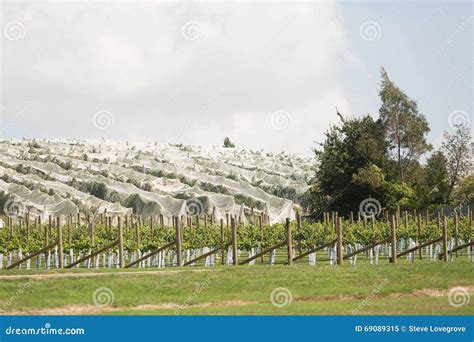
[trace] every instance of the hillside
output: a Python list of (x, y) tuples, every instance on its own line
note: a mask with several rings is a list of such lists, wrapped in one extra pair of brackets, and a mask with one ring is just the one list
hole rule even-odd
[(6, 213), (29, 213), (31, 217), (37, 215), (45, 219), (48, 215), (57, 216), (73, 215), (79, 212), (92, 215), (101, 213), (116, 214), (134, 213), (143, 216), (156, 216), (161, 214), (167, 218), (189, 214), (213, 214), (216, 219), (225, 218), (227, 214), (237, 215), (244, 223), (252, 212), (264, 212), (272, 223), (282, 222), (286, 217), (292, 218), (302, 195), (308, 188), (309, 178), (312, 174), (312, 160), (305, 156), (269, 153), (233, 148), (215, 147), (207, 148), (195, 146), (149, 143), (134, 143), (103, 140), (6, 140), (0, 142), (0, 186)]

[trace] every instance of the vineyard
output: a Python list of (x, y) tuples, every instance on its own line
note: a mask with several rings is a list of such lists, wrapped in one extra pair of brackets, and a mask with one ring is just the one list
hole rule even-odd
[(437, 1), (59, 1), (2, 1), (2, 94), (0, 118), (0, 341), (68, 339), (94, 341), (152, 340), (205, 342), (236, 340), (265, 342), (322, 340), (337, 341), (474, 341), (474, 152), (471, 80), (465, 76), (472, 64), (472, 8), (457, 0), (451, 7)]
[(286, 220), (285, 224), (269, 224), (266, 215), (254, 215), (246, 225), (233, 216), (218, 220), (211, 216), (173, 217), (171, 225), (166, 224), (163, 216), (143, 218), (134, 215), (114, 218), (118, 223), (113, 225), (113, 220), (102, 215), (94, 221), (80, 215), (67, 217), (64, 223), (60, 218), (52, 218), (45, 224), (36, 219), (33, 223), (29, 218), (7, 218), (7, 226), (0, 230), (0, 264), (2, 268), (60, 268), (83, 267), (87, 268), (164, 267), (202, 265), (207, 266), (263, 263), (274, 264), (290, 264), (300, 261), (314, 266), (318, 262), (328, 262), (333, 265), (340, 264), (347, 258), (351, 264), (356, 264), (357, 259), (377, 264), (384, 259), (395, 263), (397, 257), (405, 256), (413, 262), (417, 259), (442, 260), (452, 260), (457, 256), (467, 256), (474, 259), (472, 252), (473, 239), (472, 212), (469, 208), (460, 208), (453, 216), (431, 215), (428, 211), (424, 216), (402, 212), (379, 220), (361, 215), (356, 219), (338, 217), (336, 213), (325, 213), (323, 221), (311, 223), (297, 216), (295, 221)]
[(341, 264), (346, 258), (352, 264), (365, 260), (378, 264), (383, 258), (395, 263), (398, 256), (409, 259), (450, 260), (459, 255), (472, 255), (472, 209), (467, 206), (455, 208), (449, 215), (444, 211), (418, 213), (397, 211), (391, 214), (381, 208), (367, 212), (361, 211), (344, 218), (333, 212), (323, 214), (320, 220), (308, 220), (300, 215), (311, 172), (311, 162), (307, 157), (214, 147), (210, 149), (180, 145), (160, 145), (156, 143), (134, 144), (105, 141), (36, 141), (22, 140), (0, 142), (0, 201), (5, 215), (0, 233), (0, 268), (107, 268), (235, 265), (260, 263), (289, 264), (296, 262)]
[(0, 205), (10, 201), (5, 208), (7, 214), (27, 214), (47, 220), (48, 215), (65, 217), (79, 213), (92, 216), (101, 214), (122, 215), (133, 214), (145, 217), (163, 215), (167, 221), (173, 216), (193, 214), (209, 214), (218, 219), (235, 214), (245, 223), (248, 216), (254, 213), (262, 213), (268, 216), (271, 223), (282, 223), (288, 217), (294, 219), (295, 211), (304, 199), (304, 194), (309, 187), (308, 182), (313, 171), (311, 158), (295, 155), (266, 153), (262, 152), (219, 147), (205, 148), (182, 145), (160, 145), (156, 143), (133, 144), (107, 141), (22, 141), (0, 141), (0, 191), (3, 195)]

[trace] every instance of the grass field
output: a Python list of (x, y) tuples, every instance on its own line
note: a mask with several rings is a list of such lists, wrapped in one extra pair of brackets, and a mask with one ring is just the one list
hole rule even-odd
[[(376, 314), (474, 315), (474, 298), (460, 307), (452, 306), (448, 300), (449, 289), (460, 286), (470, 293), (464, 302), (470, 299), (474, 290), (474, 263), (464, 258), (460, 258), (451, 263), (422, 261), (394, 265), (385, 263), (378, 266), (363, 264), (356, 266), (345, 265), (340, 267), (319, 264), (312, 267), (307, 265), (281, 266), (256, 265), (252, 266), (172, 269), (137, 269), (124, 271), (116, 270), (33, 271), (19, 270), (0, 272), (0, 314), (100, 314), (221, 315), (259, 314), (270, 315), (287, 314), (291, 315)], [(272, 291), (277, 288), (287, 288), (287, 297), (277, 297), (277, 303), (292, 296), (291, 302), (281, 307), (273, 305), (270, 299)], [(93, 297), (96, 290), (96, 302), (111, 304), (106, 306), (95, 305)], [(99, 294), (103, 287), (110, 289)]]

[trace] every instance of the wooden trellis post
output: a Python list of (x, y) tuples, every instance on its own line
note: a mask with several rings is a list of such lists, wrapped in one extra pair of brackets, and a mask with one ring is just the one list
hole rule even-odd
[(119, 264), (120, 268), (124, 268), (125, 266), (124, 254), (123, 239), (122, 225), (121, 221), (121, 217), (119, 215), (118, 220), (118, 246), (119, 260)]
[(89, 231), (91, 243), (91, 246), (94, 247), (95, 243), (95, 237), (94, 239), (95, 234), (94, 230), (94, 226), (93, 222), (90, 222), (89, 225)]
[(139, 215), (136, 225), (136, 240), (138, 248), (141, 242), (140, 229), (141, 231), (141, 218)]
[[(264, 236), (263, 225), (263, 220), (262, 215), (259, 215), (258, 218), (259, 227), (260, 237), (260, 243), (262, 249)], [(261, 259), (261, 263), (264, 263), (264, 257), (262, 254)]]
[(443, 240), (442, 238), (443, 248), (443, 258), (444, 262), (447, 262), (448, 260), (448, 245), (447, 226), (447, 219), (445, 215), (444, 218), (442, 226), (442, 232)]
[(288, 265), (290, 265), (290, 267), (293, 263), (292, 246), (292, 239), (291, 230), (290, 219), (288, 218), (286, 218), (286, 226), (287, 240), (287, 255)]
[(397, 249), (396, 242), (397, 244), (396, 231), (396, 219), (395, 215), (392, 215), (391, 220), (391, 257), (390, 262), (392, 263), (396, 263), (397, 261)]
[[(418, 219), (418, 241), (417, 239), (418, 244), (421, 244), (421, 238), (422, 222), (422, 218), (421, 214), (419, 214)], [(422, 250), (420, 247), (419, 252), (419, 259), (422, 260)]]
[(183, 267), (182, 258), (182, 243), (181, 226), (180, 222), (179, 217), (176, 217), (175, 220), (176, 221), (175, 224), (176, 231), (175, 232), (176, 238), (175, 236), (176, 242), (176, 246), (177, 262), (177, 266), (181, 267), (182, 265)]
[(69, 246), (71, 243), (72, 235), (71, 226), (72, 220), (72, 216), (71, 214), (67, 222), (67, 230), (68, 234), (67, 239)]
[(48, 219), (49, 217), (48, 228), (47, 226), (48, 230), (48, 235), (51, 235), (52, 227), (52, 218), (50, 214), (49, 216)]
[[(472, 221), (473, 211), (469, 209), (471, 208), (468, 205), (468, 219), (469, 225), (469, 229), (472, 233)], [(473, 253), (474, 249), (471, 245), (470, 250), (470, 252)]]
[(25, 215), (26, 231), (26, 236), (28, 240), (29, 237), (30, 230), (29, 223), (29, 214), (27, 214)]
[(337, 242), (337, 264), (342, 266), (343, 262), (343, 232), (342, 221), (342, 217), (338, 217), (340, 218), (336, 218), (336, 222)]
[(57, 228), (58, 240), (58, 250), (59, 268), (61, 269), (64, 267), (63, 262), (64, 262), (63, 249), (63, 244), (62, 227), (60, 224), (60, 219), (58, 216), (56, 219)]
[[(45, 241), (45, 245), (44, 245), (45, 247), (49, 245), (49, 227), (50, 226), (45, 225), (44, 229)], [(51, 224), (51, 216), (49, 216), (49, 225)]]
[[(225, 239), (224, 223), (222, 217), (220, 220), (220, 235), (221, 243), (223, 246)], [(221, 251), (221, 264), (224, 265), (225, 263), (225, 252), (223, 248)]]
[(408, 213), (405, 209), (404, 214), (404, 222), (405, 230), (408, 230)]
[(233, 256), (232, 254), (233, 260), (233, 264), (234, 266), (238, 265), (238, 255), (237, 230), (235, 219), (233, 216), (231, 219), (232, 238), (232, 242)]
[[(458, 233), (459, 215), (457, 211), (455, 212), (454, 223), (454, 248), (458, 247)], [(458, 254), (457, 249), (455, 253), (456, 257), (457, 257)]]
[(301, 217), (299, 212), (296, 212), (297, 231), (298, 235), (298, 254), (301, 255), (302, 253), (301, 235)]
[(13, 238), (14, 233), (13, 232), (13, 222), (12, 222), (13, 220), (9, 215), (7, 219), (8, 220), (9, 236), (11, 238)]
[(437, 212), (437, 229), (438, 231), (441, 230), (441, 213), (439, 212)]

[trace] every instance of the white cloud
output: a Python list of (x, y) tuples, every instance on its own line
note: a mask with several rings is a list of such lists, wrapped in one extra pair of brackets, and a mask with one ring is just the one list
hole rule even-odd
[[(257, 112), (235, 113), (233, 123), (234, 130), (232, 134), (238, 144), (241, 140), (245, 145), (245, 147), (257, 149), (262, 148), (273, 151), (284, 151), (288, 152), (310, 154), (311, 149), (315, 147), (314, 141), (322, 136), (321, 135), (330, 125), (338, 120), (335, 109), (335, 103), (343, 108), (347, 108), (348, 104), (343, 95), (335, 92), (326, 92), (321, 97), (313, 99), (311, 102), (298, 107), (280, 109), (273, 112)], [(280, 116), (281, 122), (273, 122), (271, 118), (275, 119), (274, 112), (277, 117)]]
[(164, 85), (178, 77), (175, 71), (181, 71), (185, 68), (187, 56), (176, 52), (175, 45), (176, 35), (175, 19), (167, 16), (166, 11), (162, 10), (152, 11), (149, 7), (128, 3), (114, 5), (109, 3), (68, 4), (60, 3), (32, 4), (25, 9), (11, 15), (24, 21), (27, 28), (27, 35), (20, 44), (11, 43), (5, 46), (5, 63), (15, 62), (16, 76), (33, 84), (41, 84), (89, 94), (103, 98), (118, 96), (130, 96), (138, 93), (153, 85)]
[[(29, 4), (4, 3), (3, 23), (18, 19), (26, 26), (25, 38), (18, 41), (3, 40), (3, 84), (7, 106), (19, 106), (27, 98), (38, 104), (32, 113), (43, 118), (44, 125), (30, 118), (10, 132), (11, 136), (104, 136), (121, 139), (141, 138), (209, 145), (221, 143), (223, 136), (229, 135), (242, 146), (308, 153), (334, 117), (334, 105), (350, 110), (345, 97), (341, 72), (343, 65), (352, 62), (335, 2), (315, 3), (214, 3), (100, 2), (82, 3), (53, 2)], [(90, 120), (94, 113), (103, 109), (111, 111), (115, 117), (114, 128), (106, 131), (95, 131)], [(269, 116), (276, 110), (286, 110), (291, 113), (292, 123), (288, 129), (276, 131), (269, 125)], [(182, 29), (187, 22), (198, 23), (199, 39), (185, 40)], [(64, 124), (74, 120), (74, 125)]]

